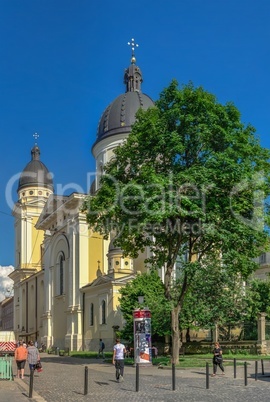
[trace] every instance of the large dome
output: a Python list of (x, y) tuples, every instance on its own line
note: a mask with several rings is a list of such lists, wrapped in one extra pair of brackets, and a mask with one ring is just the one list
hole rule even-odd
[(36, 144), (31, 151), (32, 159), (26, 166), (22, 172), (19, 181), (18, 187), (18, 191), (22, 190), (23, 188), (31, 186), (32, 187), (44, 187), (49, 189), (53, 191), (53, 181), (52, 176), (45, 165), (39, 160), (40, 156), (40, 152), (39, 148)]
[(127, 92), (118, 96), (106, 109), (101, 118), (99, 124), (98, 128), (97, 139), (100, 140), (105, 137), (110, 136), (117, 133), (130, 133), (131, 129), (131, 125), (135, 122), (135, 116), (138, 110), (141, 108), (145, 110), (152, 106), (153, 106), (153, 101), (149, 96), (142, 93), (138, 91), (132, 92)]
[(135, 115), (141, 107), (144, 111), (155, 104), (152, 99), (141, 91), (142, 75), (140, 68), (135, 64), (136, 60), (132, 54), (131, 65), (125, 70), (124, 79), (124, 83), (126, 87), (126, 92), (118, 96), (105, 110), (100, 119), (97, 132), (97, 138), (93, 146), (93, 147), (103, 139), (116, 134), (129, 134), (131, 131), (131, 127), (135, 120)]

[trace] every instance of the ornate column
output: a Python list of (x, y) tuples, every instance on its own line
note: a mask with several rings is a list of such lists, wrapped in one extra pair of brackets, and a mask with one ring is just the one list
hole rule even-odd
[(45, 344), (46, 348), (47, 348), (53, 345), (52, 328), (52, 313), (53, 291), (53, 277), (52, 273), (53, 267), (49, 264), (51, 264), (50, 258), (51, 252), (51, 242), (52, 236), (50, 232), (46, 231), (44, 238), (44, 251), (45, 249), (44, 258), (44, 294), (45, 298), (44, 303), (45, 304), (44, 309), (44, 313), (42, 317), (43, 323), (43, 335), (40, 340)]
[(266, 354), (267, 352), (266, 342), (265, 337), (265, 323), (266, 313), (259, 313), (258, 316), (257, 325), (258, 331), (258, 335), (257, 348), (258, 354)]

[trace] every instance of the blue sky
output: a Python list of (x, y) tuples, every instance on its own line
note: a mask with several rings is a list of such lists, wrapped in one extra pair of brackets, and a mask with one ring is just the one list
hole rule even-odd
[(1, 135), (0, 220), (0, 266), (14, 264), (14, 222), (11, 203), (16, 201), (17, 182), (12, 186), (16, 176), (30, 160), (30, 151), (34, 143), (33, 133), (39, 132), (38, 144), (41, 150), (41, 159), (53, 173), (56, 192), (61, 193), (61, 188), (66, 187), (66, 192), (77, 190), (87, 192), (87, 172), (94, 172), (94, 162), (91, 152), (91, 146), (95, 140), (98, 121), (106, 106), (117, 96), (124, 91), (123, 78), (124, 69), (129, 65), (131, 51), (127, 44), (133, 37), (139, 45), (136, 54), (137, 62), (143, 73), (143, 91), (156, 100), (162, 90), (175, 77), (181, 85), (192, 81), (197, 86), (201, 85), (207, 90), (215, 94), (221, 103), (233, 101), (242, 113), (242, 122), (254, 125), (263, 146), (270, 148), (270, 80), (270, 4), (269, 0), (202, 0), (153, 0), (130, 2), (119, 0), (0, 0), (0, 131)]

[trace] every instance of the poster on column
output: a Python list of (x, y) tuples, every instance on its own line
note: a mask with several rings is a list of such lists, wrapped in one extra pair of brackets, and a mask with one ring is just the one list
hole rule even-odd
[(152, 363), (151, 332), (151, 312), (147, 309), (143, 309), (141, 310), (139, 309), (134, 311), (133, 315), (134, 321), (134, 340), (135, 362), (138, 363)]

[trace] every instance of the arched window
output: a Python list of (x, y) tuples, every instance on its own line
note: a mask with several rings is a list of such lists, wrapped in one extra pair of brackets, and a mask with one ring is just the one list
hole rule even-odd
[(101, 307), (101, 324), (106, 324), (106, 304), (105, 300), (102, 300)]
[(62, 295), (64, 294), (64, 257), (65, 256), (61, 255), (59, 261), (59, 294)]
[(93, 326), (94, 324), (94, 305), (92, 302), (90, 305), (90, 310), (89, 314), (90, 312), (89, 319), (89, 326)]

